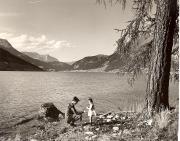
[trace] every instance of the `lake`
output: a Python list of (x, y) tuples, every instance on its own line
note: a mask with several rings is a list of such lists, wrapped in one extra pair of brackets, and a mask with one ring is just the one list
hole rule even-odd
[[(77, 72), (15, 72), (0, 72), (0, 126), (4, 126), (12, 120), (16, 120), (21, 117), (37, 112), (41, 104), (45, 102), (53, 102), (61, 111), (65, 111), (67, 104), (72, 100), (73, 96), (77, 96), (81, 100), (77, 107), (83, 111), (88, 106), (87, 97), (93, 97), (97, 112), (117, 111), (118, 109), (127, 110), (131, 106), (136, 103), (143, 102), (145, 95), (146, 81), (144, 77), (140, 77), (135, 83), (132, 88), (127, 82), (127, 78), (124, 76), (118, 76), (113, 73)], [(178, 83), (170, 83), (170, 104), (174, 105), (174, 101), (178, 99)]]

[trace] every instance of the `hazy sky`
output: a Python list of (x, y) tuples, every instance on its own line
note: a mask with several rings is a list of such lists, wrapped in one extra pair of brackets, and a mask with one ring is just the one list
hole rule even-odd
[(61, 61), (71, 61), (80, 59), (86, 56), (101, 54), (112, 54), (116, 47), (115, 42), (119, 36), (117, 32), (112, 29), (116, 28), (123, 28), (127, 23), (127, 21), (133, 19), (133, 13), (131, 9), (131, 5), (130, 0), (127, 4), (126, 10), (123, 12), (121, 5), (117, 4), (113, 6), (109, 5), (106, 9), (103, 5), (96, 4), (96, 0), (0, 0), (0, 38), (4, 38), (8, 39), (13, 46), (20, 51), (30, 51), (37, 52), (43, 54), (49, 54), (57, 58)]

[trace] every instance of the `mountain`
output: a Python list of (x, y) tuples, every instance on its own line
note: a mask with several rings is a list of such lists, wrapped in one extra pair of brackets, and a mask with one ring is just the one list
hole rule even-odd
[(8, 41), (4, 39), (0, 39), (0, 45), (2, 45), (1, 48), (7, 51), (15, 56), (17, 56), (23, 60), (25, 60), (25, 61), (30, 63), (34, 65), (39, 67), (40, 68), (44, 70), (48, 70), (49, 69), (49, 65), (47, 63), (40, 61), (36, 59), (34, 59), (18, 51), (14, 48), (12, 46)]
[(45, 68), (46, 70), (53, 71), (60, 71), (69, 70), (71, 69), (71, 65), (68, 64), (63, 62), (57, 61), (59, 60), (49, 55), (43, 55), (33, 52), (23, 52), (21, 53), (25, 54), (30, 57), (34, 59), (36, 59), (36, 61), (39, 61), (38, 64), (41, 62), (41, 67)]
[(62, 62), (60, 62), (55, 58), (48, 55), (41, 55), (37, 53), (31, 52), (24, 52), (22, 53), (14, 49), (9, 42), (5, 41), (2, 39), (0, 39), (0, 45), (3, 45), (3, 48), (10, 53), (32, 64), (41, 68), (46, 71), (55, 71), (74, 70), (86, 70), (99, 69), (102, 71), (109, 71), (114, 70), (120, 68), (124, 64), (127, 59), (124, 56), (123, 58), (116, 52), (109, 56), (107, 55), (101, 55), (89, 56), (75, 62), (66, 63)]
[(105, 72), (118, 70), (119, 68), (123, 67), (128, 60), (128, 58), (124, 56), (122, 56), (117, 52), (112, 53), (114, 54), (107, 56), (109, 55), (103, 55), (89, 56), (77, 61), (76, 62), (72, 64), (72, 69), (75, 70), (82, 70), (87, 71), (85, 70), (96, 72), (101, 72), (105, 71)]
[[(87, 71), (85, 70), (92, 71), (115, 71), (121, 69), (123, 69), (126, 63), (130, 62), (130, 57), (125, 55), (120, 52), (118, 48), (117, 49), (114, 53), (108, 56), (109, 55), (98, 55), (85, 57), (75, 62), (71, 62), (67, 63), (58, 61), (56, 58), (52, 57), (49, 55), (41, 55), (37, 53), (33, 52), (26, 52), (22, 53), (13, 48), (10, 43), (7, 40), (1, 39), (0, 40), (1, 49), (10, 53), (10, 54), (15, 56), (29, 63), (34, 66), (37, 66), (42, 69), (46, 71), (59, 71), (76, 70), (80, 70)], [(144, 45), (148, 47), (152, 42), (152, 38), (148, 38), (147, 40), (142, 40), (142, 41), (138, 48), (143, 51), (141, 48), (145, 49)], [(136, 51), (137, 51), (136, 47), (135, 50)]]
[(89, 56), (82, 59), (78, 61), (77, 61), (74, 63), (72, 65), (73, 70), (86, 70), (99, 68), (104, 66), (102, 65), (108, 60), (108, 56), (106, 55), (97, 55), (95, 56)]
[(48, 62), (56, 62), (59, 60), (49, 55), (41, 55), (35, 52), (21, 52), (32, 58), (37, 59), (41, 61)]
[(0, 40), (0, 71), (42, 71), (42, 69), (24, 60), (17, 56), (12, 54), (3, 48), (7, 47), (11, 47), (8, 45), (10, 45), (8, 41), (7, 43), (7, 40)]
[(23, 60), (30, 63), (31, 64), (35, 66), (37, 66), (45, 71), (57, 71), (68, 70), (72, 67), (71, 66), (65, 63), (56, 61), (54, 62), (46, 62), (30, 57), (27, 55), (18, 51), (14, 48), (12, 46), (8, 41), (4, 39), (0, 39), (0, 42), (1, 48), (13, 55), (18, 57)]

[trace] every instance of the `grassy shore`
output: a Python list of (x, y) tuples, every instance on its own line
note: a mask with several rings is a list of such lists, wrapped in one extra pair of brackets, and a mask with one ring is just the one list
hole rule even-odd
[(82, 141), (86, 140), (103, 141), (146, 141), (157, 141), (161, 140), (166, 141), (174, 141), (178, 140), (178, 109), (179, 110), (178, 105), (171, 111), (167, 110), (155, 115), (152, 119), (146, 112), (142, 110), (141, 106), (136, 107), (136, 112), (132, 111), (126, 112), (120, 111), (117, 113), (110, 112), (106, 113), (102, 113), (95, 117), (93, 125), (86, 123), (89, 120), (85, 119), (82, 123), (77, 123), (76, 127), (72, 127), (66, 124), (64, 119), (57, 121), (48, 121), (36, 118), (25, 120), (25, 122), (21, 122), (15, 126), (11, 127), (8, 129), (1, 132), (0, 137), (0, 141)]

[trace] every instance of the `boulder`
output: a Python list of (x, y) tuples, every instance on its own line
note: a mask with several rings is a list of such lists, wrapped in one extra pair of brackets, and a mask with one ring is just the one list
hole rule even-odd
[(49, 119), (49, 118), (55, 120), (59, 120), (59, 115), (63, 115), (61, 116), (65, 117), (65, 114), (59, 110), (57, 108), (53, 103), (45, 103), (41, 105), (39, 112), (39, 116), (44, 118)]

